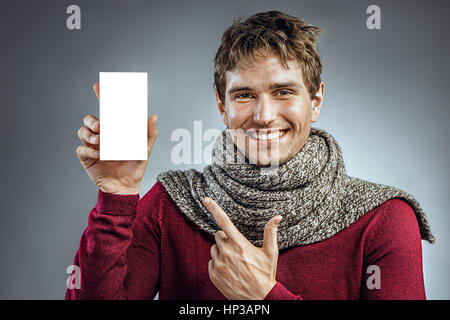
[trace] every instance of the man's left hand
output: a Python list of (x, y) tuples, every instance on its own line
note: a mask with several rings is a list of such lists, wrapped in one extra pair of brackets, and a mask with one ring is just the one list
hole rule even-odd
[(234, 300), (244, 299), (247, 300), (263, 300), (276, 283), (276, 275), (278, 255), (277, 234), (277, 229), (282, 217), (276, 216), (270, 219), (265, 226), (264, 235), (263, 246), (259, 248), (250, 243), (231, 221), (225, 212), (210, 198), (203, 198), (203, 204), (212, 215), (221, 230), (215, 233), (215, 238), (216, 244), (212, 246), (210, 251), (212, 259), (208, 262), (208, 270), (210, 279), (217, 288), (227, 299)]

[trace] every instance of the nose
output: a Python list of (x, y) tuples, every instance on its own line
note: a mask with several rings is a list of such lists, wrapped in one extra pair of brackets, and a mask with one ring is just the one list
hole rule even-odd
[(277, 115), (277, 111), (276, 107), (270, 99), (270, 98), (263, 95), (258, 98), (257, 103), (255, 107), (254, 114), (254, 121), (260, 125), (265, 126), (276, 120)]

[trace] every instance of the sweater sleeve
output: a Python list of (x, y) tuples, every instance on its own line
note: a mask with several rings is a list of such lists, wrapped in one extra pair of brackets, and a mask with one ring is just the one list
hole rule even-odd
[(384, 209), (379, 213), (371, 224), (367, 233), (367, 239), (364, 249), (364, 264), (361, 293), (361, 299), (379, 299), (383, 300), (398, 299), (405, 300), (409, 299), (416, 300), (425, 299), (425, 294), (422, 265), (422, 256), (421, 237), (417, 220), (414, 212), (407, 202), (399, 199), (391, 199), (385, 203)]
[(66, 290), (66, 299), (150, 299), (154, 298), (158, 290), (159, 269), (160, 219), (160, 196), (161, 186), (156, 184), (140, 201), (138, 195), (115, 195), (99, 191), (97, 205), (90, 211), (88, 225), (81, 237), (79, 248), (75, 256), (74, 265), (79, 267), (80, 277), (80, 287)]
[(300, 296), (295, 295), (291, 292), (279, 282), (278, 281), (275, 285), (267, 295), (264, 299), (265, 300), (302, 300), (304, 299)]

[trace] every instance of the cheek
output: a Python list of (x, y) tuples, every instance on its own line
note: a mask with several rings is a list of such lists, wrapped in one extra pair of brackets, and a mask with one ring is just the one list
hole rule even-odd
[(284, 119), (290, 123), (293, 128), (298, 130), (304, 127), (307, 123), (310, 116), (310, 110), (307, 105), (304, 101), (293, 100), (285, 103), (280, 110), (280, 114)]
[(228, 127), (231, 129), (235, 129), (243, 127), (243, 126), (248, 120), (250, 116), (250, 118), (252, 117), (252, 113), (250, 109), (242, 106), (238, 106), (231, 104), (226, 108), (228, 123)]

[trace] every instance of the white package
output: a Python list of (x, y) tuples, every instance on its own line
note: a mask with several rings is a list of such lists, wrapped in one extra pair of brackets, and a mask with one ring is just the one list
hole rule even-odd
[(147, 123), (148, 115), (148, 97), (147, 92), (148, 74), (145, 72), (99, 72), (100, 99), (100, 160), (147, 160), (147, 147), (148, 127)]

